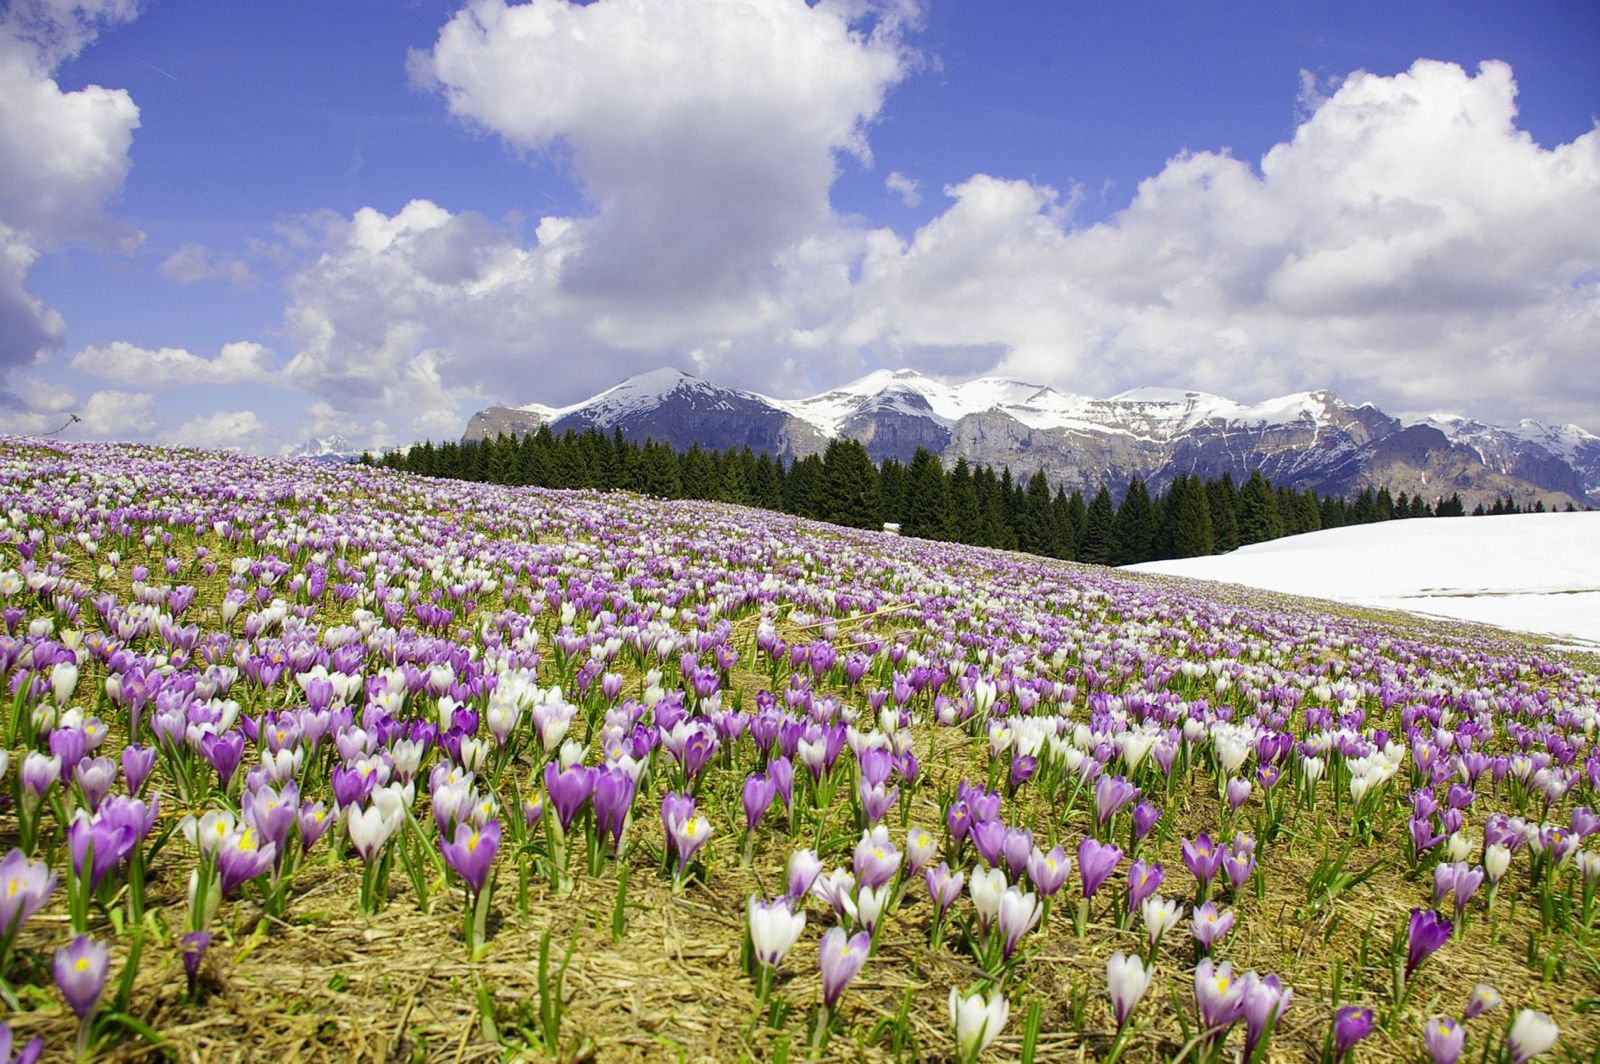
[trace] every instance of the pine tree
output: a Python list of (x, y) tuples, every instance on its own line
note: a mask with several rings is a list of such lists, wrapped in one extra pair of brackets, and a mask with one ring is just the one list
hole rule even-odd
[(1206, 486), (1213, 529), (1215, 553), (1224, 553), (1234, 550), (1240, 545), (1238, 526), (1238, 496), (1230, 473), (1224, 472), (1220, 478), (1208, 482)]
[(950, 502), (948, 482), (938, 458), (925, 448), (918, 447), (909, 470), (909, 494), (906, 518), (902, 526), (903, 534), (937, 540), (948, 540), (950, 536)]
[[(1051, 512), (1052, 556), (1071, 561), (1075, 556), (1075, 536), (1072, 503), (1063, 487), (1059, 486), (1052, 500)], [(1081, 495), (1073, 494), (1081, 508)]]
[(754, 472), (751, 478), (750, 493), (752, 504), (770, 510), (781, 510), (783, 506), (782, 490), (775, 463), (765, 451), (755, 458)]
[(1198, 475), (1188, 475), (1175, 481), (1169, 494), (1166, 510), (1168, 526), (1171, 530), (1170, 556), (1180, 558), (1204, 556), (1213, 553), (1215, 544), (1208, 494)]
[(1387, 487), (1383, 486), (1378, 489), (1375, 502), (1378, 515), (1377, 520), (1385, 521), (1395, 518), (1395, 506), (1393, 498)]
[(669, 445), (656, 443), (647, 439), (644, 447), (641, 462), (643, 489), (646, 494), (667, 499), (681, 498), (683, 494), (682, 473), (679, 459)]
[(812, 453), (795, 462), (785, 480), (785, 511), (796, 515), (811, 518), (820, 518), (820, 513), (818, 509), (822, 468), (821, 456)]
[(1238, 536), (1241, 546), (1278, 538), (1283, 535), (1283, 523), (1278, 509), (1276, 497), (1270, 485), (1258, 469), (1253, 471), (1239, 495), (1238, 524)]
[(830, 441), (823, 458), (822, 497), (823, 519), (849, 527), (876, 529), (882, 524), (882, 505), (878, 473), (861, 441), (841, 437)]
[(903, 523), (908, 503), (909, 493), (909, 475), (905, 465), (892, 456), (884, 460), (879, 470), (880, 495), (882, 512), (886, 522)]
[(696, 442), (689, 447), (682, 460), (683, 496), (693, 499), (714, 499), (720, 480), (720, 473), (715, 459)]
[(970, 544), (978, 543), (981, 533), (981, 517), (973, 475), (966, 457), (958, 457), (949, 477), (952, 535), (955, 541)]
[(1028, 479), (1020, 519), (1018, 540), (1022, 550), (1041, 555), (1051, 555), (1054, 537), (1051, 522), (1051, 493), (1043, 470), (1039, 469)]
[(1150, 496), (1142, 479), (1134, 475), (1130, 481), (1121, 503), (1116, 511), (1113, 529), (1112, 564), (1119, 565), (1131, 564), (1148, 560), (1152, 555), (1156, 531)]
[(717, 501), (743, 505), (750, 503), (750, 488), (744, 474), (744, 467), (736, 455), (732, 455), (724, 462), (716, 495)]
[(1110, 564), (1114, 545), (1114, 530), (1116, 515), (1107, 486), (1103, 483), (1087, 509), (1084, 531), (1079, 544), (1078, 554), (1079, 560), (1093, 564), (1105, 565)]

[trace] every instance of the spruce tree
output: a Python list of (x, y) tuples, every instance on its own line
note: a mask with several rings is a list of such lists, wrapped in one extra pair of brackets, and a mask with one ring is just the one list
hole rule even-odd
[(782, 490), (773, 459), (765, 452), (761, 452), (756, 458), (750, 486), (751, 501), (754, 505), (770, 510), (781, 510), (783, 506)]
[(1240, 544), (1237, 519), (1238, 509), (1237, 493), (1230, 473), (1224, 472), (1221, 478), (1207, 482), (1206, 488), (1215, 544), (1215, 553), (1225, 553), (1236, 549)]
[(980, 535), (981, 517), (976, 489), (967, 457), (963, 456), (958, 458), (949, 476), (949, 483), (951, 506), (951, 533), (956, 542), (971, 544), (977, 543)]
[(1051, 520), (1051, 496), (1048, 483), (1042, 469), (1038, 469), (1028, 480), (1020, 520), (1018, 540), (1022, 550), (1041, 555), (1051, 556), (1054, 537)]
[(836, 438), (829, 443), (823, 458), (822, 505), (824, 518), (834, 523), (851, 527), (871, 529), (880, 528), (882, 521), (882, 506), (878, 473), (862, 443), (856, 439)]
[(1079, 561), (1102, 565), (1110, 564), (1114, 543), (1114, 528), (1116, 516), (1108, 487), (1103, 483), (1087, 509), (1084, 530), (1078, 549)]
[(1124, 565), (1146, 561), (1152, 558), (1156, 532), (1151, 500), (1144, 482), (1137, 476), (1133, 476), (1116, 512), (1113, 529), (1112, 565)]
[(938, 458), (925, 448), (918, 447), (909, 470), (909, 493), (906, 518), (901, 529), (907, 535), (937, 540), (948, 540), (950, 536), (950, 502), (948, 481)]
[(1277, 499), (1270, 485), (1258, 469), (1253, 471), (1239, 494), (1238, 519), (1238, 535), (1241, 546), (1278, 538), (1283, 535), (1283, 523), (1278, 508)]
[(716, 495), (717, 501), (743, 505), (750, 503), (750, 488), (744, 474), (744, 468), (736, 454), (730, 454), (724, 463)]
[(1171, 530), (1171, 556), (1179, 558), (1195, 557), (1209, 555), (1216, 549), (1207, 491), (1197, 474), (1178, 478), (1169, 494), (1166, 512), (1168, 526)]
[[(1075, 535), (1071, 501), (1063, 487), (1058, 487), (1052, 501), (1051, 512), (1052, 556), (1071, 561), (1075, 556)], [(1081, 508), (1081, 497), (1074, 494)]]
[(812, 454), (795, 461), (785, 480), (785, 509), (790, 513), (809, 518), (820, 518), (820, 513), (818, 509), (821, 488), (822, 464), (820, 455)]
[(666, 499), (682, 498), (683, 491), (680, 461), (670, 446), (646, 440), (641, 462), (643, 489), (646, 494)]

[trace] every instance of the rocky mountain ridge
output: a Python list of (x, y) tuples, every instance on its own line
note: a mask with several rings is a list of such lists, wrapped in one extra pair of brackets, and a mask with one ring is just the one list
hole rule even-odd
[(1528, 420), (1509, 428), (1438, 414), (1409, 424), (1368, 404), (1352, 405), (1327, 390), (1297, 393), (1250, 405), (1196, 391), (1138, 389), (1103, 399), (1064, 393), (1048, 387), (992, 376), (953, 386), (910, 370), (878, 371), (850, 384), (802, 399), (782, 399), (722, 386), (670, 368), (639, 375), (578, 404), (491, 407), (472, 416), (464, 440), (530, 433), (547, 423), (554, 432), (619, 429), (631, 440), (651, 438), (683, 449), (694, 443), (717, 449), (745, 446), (789, 459), (820, 453), (835, 436), (860, 440), (874, 460), (908, 460), (922, 446), (945, 460), (1010, 467), (1017, 475), (1043, 469), (1052, 484), (1092, 492), (1104, 481), (1118, 492), (1135, 475), (1161, 491), (1181, 474), (1248, 476), (1256, 467), (1276, 483), (1346, 496), (1377, 485), (1430, 498), (1458, 493), (1468, 506), (1508, 495), (1529, 506), (1600, 505), (1600, 439), (1576, 426), (1552, 427)]

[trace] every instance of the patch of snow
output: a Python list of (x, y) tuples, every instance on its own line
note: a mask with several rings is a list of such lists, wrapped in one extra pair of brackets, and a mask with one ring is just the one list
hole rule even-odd
[(1244, 547), (1226, 555), (1162, 561), (1130, 566), (1131, 570), (1237, 584), (1277, 592), (1471, 622), (1600, 646), (1600, 512), (1433, 519), (1411, 519), (1325, 530)]

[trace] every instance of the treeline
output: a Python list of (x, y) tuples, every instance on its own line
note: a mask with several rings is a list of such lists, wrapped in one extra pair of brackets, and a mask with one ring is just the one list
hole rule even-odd
[(650, 439), (641, 444), (591, 429), (557, 436), (544, 426), (534, 434), (481, 441), (427, 443), (362, 461), (424, 475), (510, 485), (631, 491), (664, 498), (692, 498), (750, 505), (854, 527), (874, 529), (895, 522), (906, 535), (1014, 550), (1085, 562), (1116, 564), (1225, 552), (1243, 545), (1325, 528), (1402, 518), (1465, 515), (1457, 496), (1435, 502), (1382, 489), (1364, 491), (1352, 501), (1273, 485), (1257, 470), (1240, 486), (1228, 474), (1208, 480), (1193, 474), (1178, 478), (1165, 493), (1154, 494), (1136, 477), (1116, 501), (1106, 484), (1086, 500), (1081, 492), (1052, 491), (1042, 471), (1017, 479), (1008, 468), (969, 464), (963, 457), (946, 471), (936, 455), (920, 447), (909, 464), (891, 458), (874, 465), (860, 441), (837, 438), (824, 452), (787, 463), (746, 447), (717, 451), (694, 445), (682, 452)]

